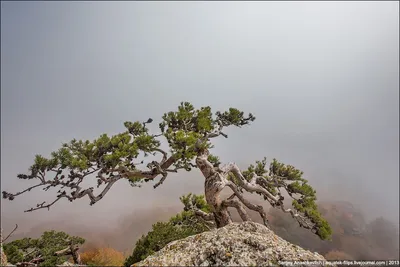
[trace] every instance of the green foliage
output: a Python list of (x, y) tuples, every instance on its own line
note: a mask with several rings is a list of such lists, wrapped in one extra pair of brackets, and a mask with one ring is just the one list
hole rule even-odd
[(68, 169), (74, 173), (84, 173), (89, 171), (88, 168), (92, 167), (99, 168), (104, 167), (109, 168), (113, 168), (117, 166), (125, 166), (134, 169), (134, 167), (129, 161), (138, 156), (138, 149), (149, 150), (159, 146), (159, 142), (154, 141), (151, 137), (143, 135), (138, 136), (135, 142), (131, 142), (131, 137), (127, 131), (110, 137), (106, 134), (101, 135), (99, 138), (93, 141), (85, 141), (73, 139), (71, 142), (62, 144), (64, 145), (57, 151), (51, 153), (51, 158), (47, 159), (40, 155), (36, 155), (34, 163), (30, 168), (31, 174), (29, 175), (21, 174), (17, 176), (22, 179), (30, 179), (35, 178), (39, 175), (44, 175), (46, 171), (56, 171), (58, 178), (63, 179), (62, 171)]
[[(250, 165), (247, 170), (242, 172), (245, 179), (249, 181), (256, 175), (263, 180), (261, 184), (271, 193), (275, 196), (281, 196), (279, 189), (284, 188), (291, 197), (300, 196), (292, 201), (292, 205), (295, 210), (305, 215), (311, 222), (315, 224), (314, 231), (321, 239), (329, 239), (332, 233), (332, 229), (326, 220), (322, 216), (318, 210), (316, 202), (316, 191), (309, 185), (307, 180), (303, 178), (303, 172), (290, 165), (286, 165), (277, 161), (276, 159), (273, 159), (267, 170), (267, 162), (265, 157), (262, 161), (256, 161), (256, 165)], [(232, 174), (229, 179), (237, 184), (240, 184)]]
[(219, 112), (216, 112), (217, 121), (224, 126), (234, 125), (239, 127), (246, 124), (251, 121), (255, 121), (255, 117), (250, 113), (248, 117), (246, 118), (244, 117), (244, 113), (235, 108), (229, 108), (229, 110), (222, 113), (218, 111)]
[(192, 207), (203, 211), (206, 212), (211, 212), (212, 210), (211, 206), (207, 203), (203, 195), (198, 195), (190, 193), (188, 194), (180, 197), (181, 204), (182, 203), (184, 206), (184, 211), (187, 211), (192, 209)]
[(23, 254), (20, 252), (18, 247), (14, 245), (12, 245), (4, 244), (3, 247), (4, 252), (7, 257), (7, 261), (10, 263), (13, 263), (22, 262), (24, 257), (23, 258)]
[[(226, 111), (213, 114), (209, 106), (196, 109), (190, 102), (182, 102), (176, 111), (171, 111), (164, 114), (159, 125), (161, 133), (156, 135), (151, 135), (146, 125), (154, 120), (150, 119), (145, 122), (124, 122), (126, 131), (110, 137), (105, 133), (93, 141), (72, 140), (68, 143), (63, 144), (62, 148), (52, 153), (50, 158), (46, 158), (40, 155), (36, 156), (29, 175), (21, 174), (17, 176), (21, 179), (29, 179), (38, 178), (46, 186), (44, 190), (57, 185), (77, 190), (69, 194), (60, 191), (58, 197), (67, 197), (70, 201), (83, 196), (93, 188), (85, 192), (78, 186), (86, 175), (98, 172), (98, 186), (104, 183), (116, 182), (115, 176), (122, 173), (121, 177), (127, 178), (132, 186), (139, 186), (143, 181), (147, 181), (158, 175), (162, 174), (164, 180), (167, 172), (172, 172), (182, 169), (189, 171), (196, 166), (191, 163), (199, 152), (212, 148), (211, 137), (221, 136), (228, 137), (223, 131), (224, 127), (233, 126), (240, 127), (256, 120), (251, 113), (246, 117), (243, 112), (235, 108), (230, 108)], [(303, 214), (316, 225), (314, 230), (319, 237), (323, 239), (329, 238), (332, 232), (328, 224), (318, 211), (316, 203), (316, 192), (302, 176), (303, 172), (290, 165), (286, 165), (273, 159), (268, 168), (266, 158), (251, 165), (242, 173), (247, 182), (256, 179), (257, 184), (268, 190), (271, 194), (277, 197), (271, 205), (276, 206), (283, 205), (283, 197), (280, 192), (280, 188), (284, 188), (294, 200), (292, 204), (295, 210)], [(180, 198), (185, 207), (184, 211), (171, 219), (168, 225), (157, 225), (156, 230), (161, 232), (168, 229), (177, 236), (181, 235), (183, 230), (171, 230), (177, 225), (189, 225), (197, 227), (194, 231), (202, 231), (202, 223), (196, 224), (193, 219), (194, 215), (192, 206), (207, 212), (212, 211), (202, 196), (189, 195)], [(141, 154), (145, 156), (163, 153), (163, 161), (153, 161), (148, 164), (146, 169), (137, 169), (138, 162), (134, 162)], [(167, 153), (160, 149), (161, 142), (157, 138), (161, 136), (165, 137), (168, 142), (171, 154), (168, 159)], [(227, 178), (237, 185), (239, 192), (243, 192), (243, 181), (229, 173)], [(208, 159), (216, 168), (221, 164), (219, 158), (209, 154)], [(55, 173), (54, 179), (44, 179), (45, 174), (50, 171)], [(17, 195), (3, 192), (3, 197), (11, 200)], [(90, 195), (92, 205), (104, 196), (95, 199)], [(66, 169), (69, 173), (66, 180), (65, 173)], [(154, 248), (150, 245), (146, 245), (146, 249)], [(268, 198), (259, 191), (258, 194)], [(32, 186), (27, 191), (37, 186)]]
[[(224, 113), (216, 112), (214, 119), (210, 106), (202, 107), (199, 109), (195, 109), (193, 105), (187, 102), (182, 102), (178, 109), (178, 111), (165, 113), (163, 116), (163, 121), (158, 125), (166, 138), (170, 146), (171, 151), (175, 156), (178, 165), (186, 166), (197, 154), (196, 149), (196, 142), (201, 138), (213, 132), (220, 130), (221, 126), (231, 126), (229, 125), (241, 126), (247, 124), (251, 121), (254, 121), (255, 117), (250, 113), (248, 118), (244, 118), (244, 113), (234, 108), (231, 108)], [(210, 141), (206, 141), (200, 145), (200, 148), (212, 148)]]
[(140, 261), (160, 250), (171, 242), (177, 240), (209, 230), (205, 222), (199, 219), (189, 207), (193, 206), (205, 212), (210, 212), (211, 208), (205, 201), (204, 196), (192, 194), (191, 193), (180, 198), (181, 202), (185, 205), (185, 210), (174, 216), (167, 222), (159, 222), (153, 225), (151, 231), (141, 237), (136, 243), (132, 255), (127, 258), (124, 265), (127, 266), (131, 266), (132, 264)]
[(221, 163), (219, 157), (217, 156), (215, 156), (211, 154), (208, 157), (208, 161), (213, 164), (214, 167), (218, 167)]
[[(110, 177), (114, 175), (112, 170), (116, 170), (135, 171), (137, 162), (132, 162), (142, 153), (146, 156), (159, 152), (160, 142), (157, 138), (163, 135), (167, 140), (174, 159), (173, 166), (190, 171), (192, 166), (191, 162), (197, 154), (197, 149), (211, 148), (212, 146), (209, 140), (203, 138), (209, 134), (221, 131), (223, 127), (234, 125), (241, 127), (256, 119), (251, 113), (245, 118), (244, 113), (233, 107), (224, 112), (216, 112), (214, 116), (209, 106), (196, 109), (188, 102), (182, 102), (176, 111), (165, 113), (159, 126), (162, 134), (154, 135), (150, 134), (146, 124), (151, 123), (152, 119), (142, 123), (138, 121), (134, 122), (126, 121), (124, 125), (127, 131), (111, 136), (103, 134), (93, 141), (84, 141), (74, 139), (68, 143), (64, 143), (60, 149), (51, 153), (48, 159), (40, 155), (35, 155), (34, 164), (29, 168), (30, 174), (18, 174), (19, 179), (31, 179), (38, 178), (44, 183), (44, 177), (49, 171), (55, 175), (49, 179), (55, 183), (45, 183), (48, 187), (60, 185), (64, 187), (70, 187), (70, 183), (77, 179), (81, 182), (83, 177), (100, 170)], [(139, 177), (128, 177), (132, 186), (139, 186), (144, 178)], [(13, 201), (15, 195), (3, 191), (3, 197)], [(209, 159), (217, 166), (220, 162), (215, 156)], [(98, 179), (98, 186), (105, 182), (102, 179)], [(64, 182), (68, 177), (70, 182)], [(69, 198), (70, 202), (75, 198)]]
[[(53, 230), (44, 232), (40, 238), (36, 239), (29, 238), (25, 238), (7, 243), (3, 245), (4, 251), (8, 258), (8, 262), (15, 264), (19, 262), (25, 261), (29, 261), (41, 255), (45, 259), (44, 262), (40, 263), (39, 266), (54, 266), (62, 263), (66, 261), (67, 256), (54, 256), (54, 252), (67, 248), (70, 244), (75, 245), (81, 245), (86, 241), (82, 238), (74, 236), (70, 236), (64, 232), (57, 232)], [(33, 252), (31, 251), (36, 250)]]
[[(178, 108), (178, 111), (165, 113), (163, 116), (163, 121), (159, 125), (162, 132), (166, 138), (170, 146), (171, 151), (175, 156), (177, 164), (186, 165), (196, 156), (196, 144), (197, 140), (214, 129), (214, 122), (212, 118), (211, 107), (203, 107), (198, 110), (195, 110), (193, 105), (187, 102), (183, 102)], [(203, 145), (209, 147), (208, 143)]]
[(134, 249), (132, 255), (127, 258), (124, 265), (127, 266), (131, 266), (132, 264), (140, 261), (160, 250), (169, 243), (173, 241), (187, 237), (199, 233), (194, 228), (188, 227), (183, 227), (175, 225), (170, 222), (159, 222), (154, 224), (151, 231), (147, 233), (147, 235), (143, 236), (137, 241)]
[(307, 180), (302, 177), (303, 172), (290, 165), (286, 165), (277, 161), (275, 158), (270, 164), (269, 175), (278, 182), (278, 187), (284, 186), (290, 196), (299, 195), (300, 197), (292, 201), (292, 205), (295, 210), (304, 214), (311, 222), (315, 224), (314, 231), (321, 239), (330, 239), (332, 234), (332, 230), (329, 224), (322, 216), (315, 201), (317, 200), (316, 195), (316, 191), (309, 185)]

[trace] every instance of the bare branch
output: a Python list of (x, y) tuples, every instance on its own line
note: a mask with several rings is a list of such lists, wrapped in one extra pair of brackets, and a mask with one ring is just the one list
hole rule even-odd
[[(238, 167), (234, 163), (230, 163), (222, 168), (225, 174), (231, 172), (237, 177), (240, 182), (240, 186), (250, 192), (256, 192), (260, 193), (265, 196), (272, 206), (279, 206), (283, 212), (291, 214), (293, 218), (295, 218), (301, 227), (308, 229), (314, 229), (315, 224), (309, 221), (306, 217), (301, 215), (297, 213), (292, 209), (285, 209), (283, 202), (283, 198), (279, 193), (279, 197), (275, 197), (267, 190), (262, 186), (269, 185), (274, 185), (276, 188), (283, 187), (289, 192), (287, 185), (281, 181), (276, 180), (280, 177), (271, 177), (270, 181), (263, 177), (253, 174), (252, 178), (249, 183), (243, 176)], [(259, 212), (264, 221), (264, 225), (268, 226), (268, 222), (266, 216), (266, 214), (262, 206), (254, 205), (245, 199), (235, 183), (230, 182), (226, 184), (233, 190), (235, 194), (247, 208)]]
[[(60, 169), (53, 169), (49, 171), (57, 172), (53, 180), (45, 180), (45, 172), (37, 172), (36, 178), (41, 182), (20, 192), (13, 194), (3, 191), (3, 197), (12, 200), (17, 196), (38, 187), (43, 187), (43, 190), (47, 191), (52, 187), (61, 186), (61, 188), (68, 188), (75, 190), (69, 194), (65, 191), (61, 192), (61, 190), (58, 192), (60, 193), (54, 201), (48, 204), (45, 202), (39, 204), (34, 208), (30, 208), (24, 212), (31, 212), (40, 209), (47, 208), (48, 209), (62, 198), (66, 198), (71, 202), (77, 199), (82, 198), (87, 195), (90, 200), (90, 205), (94, 204), (101, 199), (102, 199), (116, 181), (122, 178), (128, 178), (133, 177), (138, 178), (153, 179), (161, 174), (162, 176), (161, 180), (155, 185), (155, 188), (160, 185), (165, 181), (167, 174), (167, 170), (170, 171), (177, 172), (177, 168), (173, 170), (168, 169), (175, 161), (174, 157), (167, 158), (167, 153), (161, 149), (156, 148), (154, 150), (161, 153), (163, 157), (160, 163), (153, 161), (153, 166), (150, 171), (144, 171), (140, 170), (130, 171), (124, 166), (120, 166), (114, 169), (106, 168), (100, 159), (99, 164), (99, 168), (94, 168), (92, 165), (85, 173), (77, 173), (71, 170), (68, 176), (70, 180), (65, 180), (62, 174), (60, 178), (61, 173)], [(89, 188), (84, 190), (79, 186), (85, 177), (94, 173), (97, 172), (98, 183), (97, 187), (104, 183), (106, 186), (100, 194), (96, 196), (93, 193), (93, 188)], [(112, 175), (105, 176), (106, 173)], [(114, 175), (115, 171), (118, 175)]]
[(215, 219), (213, 214), (211, 213), (207, 213), (199, 209), (193, 208), (193, 210), (197, 216), (199, 216), (203, 218), (204, 220), (209, 221), (214, 221), (214, 219)]
[[(116, 181), (117, 181), (122, 178), (118, 176), (116, 176), (106, 181), (106, 186), (100, 194), (96, 196), (93, 193), (93, 189), (92, 187), (88, 189), (81, 191), (82, 189), (81, 187), (74, 185), (69, 187), (75, 188), (76, 190), (69, 195), (64, 191), (60, 193), (54, 201), (46, 205), (45, 204), (46, 202), (37, 205), (37, 207), (24, 211), (27, 212), (31, 212), (37, 210), (46, 208), (48, 209), (62, 198), (66, 198), (71, 202), (77, 199), (82, 198), (87, 195), (91, 201), (90, 200), (90, 205), (92, 205), (103, 198), (105, 194), (106, 194)], [(57, 182), (60, 184), (66, 185), (66, 184), (62, 182)]]
[(44, 261), (45, 260), (40, 254), (40, 256), (35, 258), (30, 261), (32, 263), (37, 264)]
[(25, 267), (38, 266), (36, 265), (44, 261), (45, 260), (40, 254), (39, 256), (35, 258), (28, 262), (20, 262), (16, 263), (16, 266), (19, 267)]
[(251, 221), (251, 219), (248, 215), (242, 204), (239, 200), (235, 199), (231, 199), (229, 200), (224, 200), (222, 203), (223, 206), (230, 207), (235, 207), (238, 212), (240, 216), (243, 221)]
[(228, 196), (227, 200), (230, 200), (235, 198), (236, 196), (236, 194), (234, 193), (229, 197)]
[(307, 218), (303, 216), (291, 209), (285, 209), (282, 204), (281, 206), (281, 210), (286, 213), (290, 213), (292, 217), (296, 219), (300, 226), (307, 229), (313, 229), (315, 225), (316, 224), (311, 223)]
[(54, 256), (57, 256), (68, 255), (72, 254), (73, 251), (76, 251), (80, 248), (76, 246), (77, 247), (70, 248), (72, 247), (67, 247), (61, 250), (54, 252)]
[(266, 213), (264, 210), (263, 206), (259, 205), (255, 205), (251, 203), (251, 202), (244, 198), (243, 194), (240, 192), (237, 186), (237, 185), (232, 182), (228, 182), (227, 185), (231, 188), (234, 193), (235, 196), (239, 198), (242, 203), (248, 208), (251, 210), (256, 211), (258, 212), (263, 220), (265, 226), (269, 227), (269, 225)]
[(163, 173), (163, 175), (159, 182), (156, 183), (153, 187), (154, 189), (161, 185), (166, 179), (167, 178), (167, 174), (166, 171), (164, 175)]
[(18, 228), (18, 224), (17, 223), (14, 229), (13, 229), (5, 239), (0, 240), (1, 242), (2, 243), (6, 241), (17, 229)]
[(214, 221), (215, 219), (214, 215), (211, 213), (203, 212), (205, 211), (198, 209), (195, 205), (194, 207), (193, 202), (194, 196), (190, 194), (190, 198), (185, 205), (185, 210), (192, 210), (195, 214), (196, 215), (202, 218), (206, 221)]
[(54, 254), (55, 256), (70, 255), (72, 256), (75, 264), (82, 264), (80, 256), (78, 252), (79, 248), (77, 245), (73, 246), (73, 245), (68, 246), (70, 247), (66, 247), (66, 248), (59, 251), (56, 251)]
[(279, 199), (276, 197), (266, 189), (259, 185), (255, 183), (253, 179), (252, 183), (251, 183), (247, 181), (241, 172), (238, 166), (234, 163), (230, 163), (221, 168), (226, 176), (230, 173), (234, 174), (234, 175), (240, 182), (240, 186), (244, 188), (246, 191), (251, 192), (256, 192), (260, 193), (266, 197), (268, 199), (277, 203)]
[(55, 200), (49, 204), (47, 205), (43, 205), (47, 202), (43, 202), (39, 204), (38, 203), (36, 208), (31, 208), (27, 210), (23, 211), (26, 212), (30, 212), (41, 209), (47, 208), (49, 210), (51, 206), (57, 202), (63, 197), (65, 196), (61, 196), (61, 197), (56, 198), (56, 200)]
[[(155, 178), (160, 174), (158, 171), (154, 169), (150, 171), (145, 171), (139, 170), (131, 171), (129, 170), (125, 167), (119, 167), (119, 169), (117, 170), (109, 170), (112, 171), (118, 171), (123, 178), (128, 178), (126, 179), (133, 178), (145, 178), (151, 180)], [(174, 155), (171, 155), (166, 161), (159, 165), (162, 170), (164, 170), (168, 169), (175, 161), (175, 159)]]
[(163, 156), (162, 160), (161, 160), (160, 164), (162, 164), (167, 161), (168, 153), (163, 150), (159, 148), (155, 148), (154, 151), (156, 151), (160, 152)]
[(23, 258), (25, 258), (30, 255), (36, 252), (38, 252), (38, 251), (36, 248), (34, 249), (28, 253), (23, 255)]
[(3, 198), (9, 198), (7, 199), (13, 200), (16, 196), (20, 195), (37, 187), (42, 186), (47, 183), (43, 182), (42, 183), (32, 186), (20, 192), (14, 193), (16, 194), (11, 194), (5, 191), (3, 191), (2, 190)]
[(222, 130), (224, 126), (225, 125), (223, 125), (219, 123), (219, 127), (215, 131), (208, 134), (201, 140), (204, 141), (205, 141), (211, 138), (214, 138), (220, 136), (220, 135), (226, 138), (228, 138), (228, 136), (222, 132)]

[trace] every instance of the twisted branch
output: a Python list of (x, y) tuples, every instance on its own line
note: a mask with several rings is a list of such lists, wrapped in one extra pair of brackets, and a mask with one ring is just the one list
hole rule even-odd
[(298, 222), (301, 227), (308, 229), (315, 229), (315, 224), (311, 222), (308, 218), (289, 208), (285, 209), (283, 201), (283, 197), (279, 191), (278, 196), (275, 196), (267, 190), (266, 186), (271, 186), (272, 185), (276, 188), (283, 187), (293, 199), (295, 199), (290, 192), (288, 188), (288, 185), (283, 182), (278, 180), (277, 178), (284, 178), (279, 176), (275, 176), (264, 178), (253, 173), (250, 181), (246, 180), (239, 168), (235, 163), (230, 163), (220, 168), (221, 174), (226, 178), (231, 173), (237, 178), (239, 185), (227, 180), (225, 184), (233, 191), (233, 195), (222, 202), (227, 206), (234, 207), (238, 210), (239, 214), (243, 220), (247, 220), (246, 214), (243, 211), (243, 207), (233, 198), (237, 197), (243, 205), (244, 204), (249, 209), (258, 212), (263, 220), (264, 224), (269, 228), (269, 225), (266, 213), (261, 205), (254, 205), (244, 197), (240, 190), (239, 186), (247, 191), (252, 193), (255, 192), (260, 194), (274, 207), (279, 207), (283, 212), (288, 213)]
[[(20, 192), (12, 194), (5, 191), (2, 192), (4, 198), (12, 200), (17, 196), (38, 187), (43, 187), (44, 192), (48, 190), (52, 187), (61, 186), (61, 188), (68, 188), (75, 191), (69, 192), (59, 190), (56, 199), (50, 203), (44, 202), (37, 204), (35, 208), (30, 208), (24, 212), (30, 212), (41, 209), (48, 209), (64, 197), (71, 202), (77, 199), (83, 198), (87, 195), (90, 200), (90, 205), (93, 205), (104, 197), (105, 195), (117, 181), (123, 178), (129, 179), (134, 178), (141, 178), (149, 180), (156, 178), (157, 176), (161, 174), (163, 178), (153, 187), (155, 188), (162, 184), (167, 177), (167, 172), (177, 172), (178, 168), (171, 170), (169, 168), (175, 161), (174, 156), (168, 157), (166, 152), (158, 148), (153, 150), (164, 155), (160, 163), (155, 161), (149, 166), (150, 171), (137, 170), (131, 171), (125, 166), (120, 166), (113, 168), (107, 168), (100, 160), (98, 169), (93, 166), (89, 168), (90, 170), (83, 173), (74, 172), (72, 169), (67, 177), (69, 178), (67, 181), (65, 175), (61, 175), (61, 169), (52, 169), (51, 172), (55, 172), (56, 174), (52, 180), (45, 180), (46, 171), (39, 171), (34, 178), (36, 178), (41, 182)], [(94, 188), (83, 189), (80, 185), (84, 178), (94, 173), (97, 172), (98, 183), (98, 187), (102, 184), (106, 185), (104, 189), (97, 195), (94, 194)], [(108, 177), (104, 175), (108, 173)]]

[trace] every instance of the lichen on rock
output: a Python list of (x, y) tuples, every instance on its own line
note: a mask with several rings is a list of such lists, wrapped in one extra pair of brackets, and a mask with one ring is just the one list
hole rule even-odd
[(304, 249), (290, 243), (276, 235), (274, 232), (263, 225), (256, 223), (247, 221), (242, 223), (232, 223), (226, 226), (169, 243), (166, 247), (132, 266), (271, 266), (278, 265), (279, 261), (287, 260), (310, 261), (326, 261), (322, 255)]

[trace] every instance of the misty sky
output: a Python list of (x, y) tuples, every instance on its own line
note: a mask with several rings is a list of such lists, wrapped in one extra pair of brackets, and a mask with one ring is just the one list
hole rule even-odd
[[(164, 112), (175, 109), (181, 101), (190, 101), (198, 107), (210, 105), (214, 110), (223, 110), (232, 106), (254, 114), (258, 119), (249, 127), (228, 130), (229, 139), (217, 140), (214, 152), (224, 163), (235, 161), (243, 168), (262, 157), (275, 158), (303, 170), (321, 199), (349, 200), (358, 205), (371, 217), (383, 216), (398, 222), (399, 208), (399, 2), (124, 2), (1, 2), (1, 7), (1, 189), (13, 192), (22, 190), (31, 183), (17, 179), (16, 175), (27, 171), (35, 154), (48, 155), (72, 138), (92, 139), (103, 133), (113, 134), (124, 131), (123, 122), (153, 118), (156, 126)], [(179, 196), (190, 191), (202, 194), (204, 178), (196, 171), (172, 175), (155, 191), (149, 183), (142, 189), (130, 187), (127, 181), (119, 181), (102, 201), (90, 208), (88, 198), (69, 203), (64, 200), (50, 210), (27, 213), (23, 211), (45, 200), (52, 200), (55, 193), (35, 190), (12, 201), (2, 201), (2, 220), (5, 227), (17, 223), (26, 228), (50, 219), (67, 218), (77, 223), (95, 222), (108, 226), (121, 215), (149, 208), (179, 205)]]

